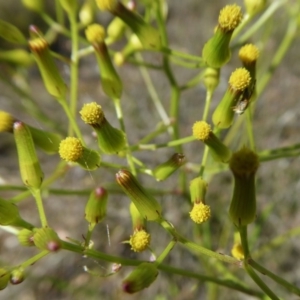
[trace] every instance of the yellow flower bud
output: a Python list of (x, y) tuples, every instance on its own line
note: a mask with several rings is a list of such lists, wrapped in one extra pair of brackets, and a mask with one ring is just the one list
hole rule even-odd
[(102, 107), (95, 102), (91, 102), (93, 103), (84, 104), (80, 112), (81, 117), (84, 122), (92, 126), (95, 131), (97, 135), (99, 148), (105, 153), (110, 154), (118, 153), (126, 146), (126, 142), (124, 133), (120, 130), (116, 128), (112, 127), (105, 117)]
[(210, 207), (207, 205), (201, 202), (197, 203), (195, 202), (192, 210), (190, 213), (190, 217), (195, 223), (200, 224), (206, 221), (210, 218), (211, 214)]
[(234, 114), (235, 106), (239, 103), (240, 99), (249, 86), (251, 81), (251, 77), (249, 72), (244, 68), (237, 68), (231, 75), (229, 81), (229, 86), (225, 94), (215, 110), (212, 117), (214, 125), (220, 128), (227, 128), (232, 125)]
[(80, 21), (83, 25), (87, 25), (91, 23), (93, 21), (94, 17), (94, 1), (92, 0), (85, 0), (85, 1), (82, 6), (79, 12), (79, 17)]
[(4, 111), (0, 111), (0, 132), (13, 132), (13, 127), (14, 119), (12, 115)]
[(211, 127), (209, 124), (204, 121), (197, 121), (193, 126), (193, 135), (196, 139), (200, 140), (206, 144), (209, 148), (212, 156), (214, 160), (224, 162), (224, 163), (228, 162), (231, 156), (231, 150), (219, 140), (219, 138), (212, 132)]
[(246, 10), (250, 17), (252, 17), (257, 14), (265, 8), (267, 4), (267, 0), (244, 0), (244, 5), (245, 3)]
[(221, 11), (219, 17), (219, 23), (214, 35), (204, 46), (202, 51), (202, 55), (203, 59), (209, 67), (216, 68), (220, 68), (229, 61), (231, 55), (229, 45), (233, 31), (238, 26), (242, 19), (242, 15), (240, 7), (234, 4), (225, 6)]
[(101, 157), (99, 153), (93, 150), (84, 147), (79, 139), (74, 137), (68, 137), (61, 141), (59, 147), (59, 154), (62, 159), (69, 162), (75, 162), (79, 164), (83, 168), (87, 170), (93, 170), (97, 169), (100, 165), (101, 161)]
[(210, 93), (213, 93), (219, 84), (220, 73), (220, 69), (210, 68), (206, 68), (204, 74), (204, 79), (203, 81), (206, 88)]
[(136, 230), (133, 235), (130, 236), (129, 244), (131, 245), (131, 250), (133, 250), (135, 252), (141, 252), (147, 249), (150, 244), (151, 240), (151, 237), (149, 233), (148, 233), (144, 230)]

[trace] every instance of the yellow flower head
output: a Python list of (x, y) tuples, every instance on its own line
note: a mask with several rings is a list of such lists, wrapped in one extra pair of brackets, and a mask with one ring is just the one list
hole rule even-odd
[(89, 26), (88, 26), (86, 30), (85, 29), (85, 34), (88, 41), (93, 44), (102, 44), (104, 41), (106, 36), (104, 27), (98, 24), (93, 24)]
[(195, 223), (200, 224), (206, 221), (210, 218), (211, 214), (211, 212), (210, 207), (202, 202), (197, 203), (195, 202), (192, 210), (190, 213), (190, 217)]
[(83, 154), (84, 149), (82, 144), (78, 138), (72, 137), (67, 137), (66, 139), (62, 140), (59, 147), (59, 151), (60, 157), (64, 160), (71, 162), (75, 162), (81, 158)]
[(150, 234), (148, 233), (144, 230), (138, 230), (140, 231), (135, 231), (133, 235), (130, 236), (130, 238), (129, 242), (131, 246), (131, 249), (135, 252), (141, 252), (145, 250), (149, 245), (151, 240)]
[(46, 40), (43, 38), (38, 37), (38, 38), (31, 39), (29, 42), (29, 46), (31, 50), (32, 51), (38, 53), (43, 51), (44, 50), (49, 48), (49, 46)]
[(14, 118), (8, 113), (4, 111), (0, 111), (0, 132), (12, 132), (13, 130), (13, 126)]
[(256, 62), (259, 56), (259, 51), (257, 47), (255, 45), (251, 44), (246, 44), (240, 49), (239, 53), (239, 57), (244, 64), (247, 65), (252, 64)]
[(85, 123), (90, 125), (101, 124), (104, 118), (104, 114), (101, 106), (99, 105), (95, 102), (91, 102), (91, 103), (84, 104), (84, 105), (81, 110), (80, 113), (82, 119)]
[(251, 81), (251, 77), (249, 71), (248, 71), (244, 68), (237, 68), (231, 75), (229, 80), (229, 84), (232, 90), (233, 89), (235, 91), (244, 91), (249, 85)]
[(233, 31), (240, 23), (242, 19), (241, 7), (235, 4), (231, 5), (228, 5), (223, 8), (220, 12), (219, 17), (219, 25), (222, 29), (223, 30), (227, 32), (229, 31)]
[(193, 136), (197, 139), (203, 141), (207, 140), (209, 138), (211, 131), (211, 126), (207, 123), (204, 121), (198, 121), (196, 122), (195, 122), (192, 129), (193, 131)]

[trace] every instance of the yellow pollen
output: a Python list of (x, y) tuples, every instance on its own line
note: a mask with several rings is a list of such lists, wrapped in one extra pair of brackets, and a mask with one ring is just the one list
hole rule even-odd
[(193, 133), (193, 136), (197, 139), (202, 141), (206, 141), (209, 138), (211, 130), (211, 126), (207, 123), (204, 121), (198, 121), (196, 122), (195, 122), (192, 129)]
[(82, 157), (83, 153), (83, 147), (79, 139), (74, 137), (67, 137), (66, 139), (62, 140), (59, 147), (59, 151), (60, 157), (64, 160), (71, 162), (75, 162)]
[(259, 56), (259, 51), (257, 47), (255, 45), (251, 44), (246, 44), (240, 49), (239, 53), (239, 57), (243, 63), (247, 64), (246, 65), (256, 62)]
[(237, 68), (231, 75), (229, 80), (229, 84), (232, 89), (236, 91), (244, 91), (249, 85), (251, 81), (251, 77), (249, 71), (248, 71), (244, 68)]
[(84, 104), (80, 112), (81, 118), (85, 123), (90, 125), (101, 124), (104, 118), (104, 114), (101, 106), (99, 105), (95, 102), (91, 102), (91, 103)]
[(134, 234), (130, 236), (130, 238), (129, 242), (131, 246), (131, 249), (135, 252), (141, 252), (145, 250), (149, 245), (151, 240), (150, 234), (148, 233), (144, 230), (141, 230), (134, 232)]
[(200, 224), (206, 221), (210, 218), (211, 214), (211, 211), (209, 206), (201, 202), (199, 203), (194, 203), (194, 205), (192, 210), (190, 213), (190, 217), (195, 223)]
[(105, 28), (98, 24), (93, 24), (89, 26), (88, 26), (85, 32), (86, 37), (89, 42), (95, 44), (101, 44), (104, 42), (105, 38)]
[(241, 7), (235, 4), (231, 5), (228, 5), (223, 8), (220, 12), (219, 17), (219, 26), (225, 31), (232, 31), (239, 25), (241, 21), (243, 16), (242, 17)]

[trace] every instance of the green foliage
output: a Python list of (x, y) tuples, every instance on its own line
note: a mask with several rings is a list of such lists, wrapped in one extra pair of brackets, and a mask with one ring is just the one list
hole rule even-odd
[[(103, 293), (107, 275), (122, 292), (135, 293), (148, 287), (142, 299), (167, 299), (181, 295), (181, 287), (186, 284), (187, 297), (198, 299), (205, 294), (206, 299), (237, 299), (242, 293), (261, 299), (286, 299), (300, 295), (300, 289), (294, 284), (299, 278), (287, 278), (272, 256), (276, 247), (289, 243), (291, 235), (299, 235), (300, 229), (295, 226), (287, 232), (278, 231), (271, 236), (275, 239), (264, 246), (262, 233), (275, 213), (276, 194), (266, 209), (260, 201), (260, 189), (256, 185), (260, 168), (268, 161), (300, 156), (300, 143), (266, 149), (259, 142), (256, 126), (256, 110), (264, 100), (261, 96), (296, 38), (299, 24), (300, 1), (273, 0), (268, 6), (265, 1), (246, 1), (247, 8), (238, 26), (225, 37), (222, 26), (197, 48), (199, 55), (181, 44), (169, 43), (168, 14), (174, 3), (164, 0), (141, 1), (135, 10), (131, 1), (96, 1), (86, 0), (80, 8), (77, 1), (55, 0), (55, 17), (48, 14), (43, 1), (21, 1), (25, 7), (39, 15), (49, 29), (42, 34), (37, 26), (28, 24), (29, 32), (27, 37), (13, 24), (0, 19), (0, 38), (11, 44), (11, 49), (0, 50), (1, 84), (26, 101), (14, 103), (15, 107), (22, 108), (20, 113), (6, 112), (8, 104), (0, 107), (0, 135), (10, 134), (17, 144), (14, 166), (19, 166), (23, 184), (13, 185), (7, 180), (0, 188), (3, 207), (1, 229), (19, 237), (20, 248), (30, 245), (36, 252), (22, 262), (5, 261), (5, 254), (0, 265), (3, 275), (1, 289), (6, 288), (10, 275), (12, 283), (26, 283), (26, 273), (34, 274), (33, 264), (41, 264), (50, 256), (60, 256), (62, 252), (114, 264), (111, 271), (98, 273), (85, 266), (89, 279), (77, 289), (72, 287), (72, 281), (61, 284), (66, 278), (54, 278), (55, 286), (77, 299), (89, 296), (93, 299), (117, 299), (112, 289)], [(129, 255), (122, 247), (131, 247), (125, 241), (142, 228), (151, 243), (151, 248), (147, 246), (144, 254)], [(89, 126), (80, 120), (79, 112), (82, 108), (82, 96), (90, 92), (94, 98), (88, 102), (101, 105), (103, 117), (99, 122), (99, 112), (89, 109), (89, 117), (95, 121)], [(83, 91), (85, 66), (90, 60), (98, 69), (99, 79), (91, 91)], [(271, 56), (268, 43), (278, 32), (269, 29), (275, 22), (279, 9), (285, 31), (280, 43)], [(83, 33), (91, 23), (101, 23), (102, 16), (109, 13), (111, 17), (105, 40), (99, 38), (91, 26), (88, 41)], [(251, 42), (261, 50), (258, 59), (247, 61), (237, 62), (239, 48)], [(77, 139), (84, 153), (75, 160), (62, 160), (58, 152), (63, 148), (66, 157), (75, 157), (76, 147), (62, 148), (64, 139)], [(29, 223), (19, 216), (24, 206), (32, 201), (31, 196), (35, 199), (37, 217)], [(251, 79), (242, 79), (237, 74), (224, 89), (220, 83), (228, 82), (229, 72), (242, 66), (250, 70)], [(29, 80), (32, 68), (39, 70), (38, 81), (44, 84), (44, 96), (40, 95)], [(105, 219), (110, 225), (111, 233), (108, 237), (119, 249), (107, 247), (103, 234), (98, 236), (97, 230), (105, 227)], [(70, 55), (52, 51), (53, 43), (59, 39), (70, 45)], [(63, 236), (64, 217), (71, 224), (79, 224), (77, 232)], [(60, 203), (63, 214), (52, 216), (45, 202)], [(200, 101), (190, 109), (184, 91), (194, 92)], [(40, 123), (42, 128), (36, 128), (22, 119), (29, 115)], [(255, 156), (255, 161), (236, 155), (240, 149)], [(129, 74), (143, 78), (146, 87), (137, 85)], [(214, 188), (214, 183), (231, 174), (231, 180)], [(199, 139), (192, 134), (192, 124), (207, 124), (196, 129)], [(201, 101), (198, 89), (206, 89), (205, 101)], [(197, 208), (196, 218), (189, 218), (193, 206)], [(61, 65), (70, 70), (69, 79), (62, 71)], [(100, 11), (97, 5), (110, 7), (109, 12)], [(73, 184), (63, 182), (64, 178), (75, 178)], [(140, 97), (148, 98), (145, 107), (140, 103)], [(136, 96), (127, 96), (131, 90), (138, 90)], [(26, 41), (33, 56), (25, 51)], [(72, 196), (72, 205), (63, 199)], [(17, 132), (18, 124), (23, 126), (23, 132)], [(49, 112), (45, 107), (54, 107), (54, 113)], [(121, 266), (127, 271), (127, 275), (119, 271)], [(184, 26), (186, 16), (178, 21)], [(187, 75), (182, 84), (181, 72)], [(113, 127), (104, 117), (108, 114)], [(203, 6), (211, 6), (210, 2), (204, 2)], [(281, 257), (286, 257), (283, 247)], [(150, 256), (157, 258), (150, 263)], [(97, 133), (91, 138), (93, 130)], [(183, 0), (181, 6), (187, 5)]]

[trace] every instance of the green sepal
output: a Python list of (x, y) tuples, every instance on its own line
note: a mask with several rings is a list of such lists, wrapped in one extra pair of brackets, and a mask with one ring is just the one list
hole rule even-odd
[(105, 153), (108, 154), (114, 154), (119, 152), (123, 149), (125, 148), (126, 144), (125, 136), (124, 132), (110, 125), (110, 124), (105, 117), (99, 126), (93, 126), (94, 129), (97, 135), (99, 148)]
[(96, 170), (100, 166), (101, 162), (101, 158), (100, 154), (96, 151), (85, 147), (83, 147), (83, 153), (82, 157), (77, 160), (76, 163), (77, 163), (84, 169), (90, 171)]
[(229, 45), (233, 31), (228, 32), (224, 32), (218, 27), (213, 37), (207, 41), (203, 48), (202, 53), (202, 57), (204, 61), (209, 67), (214, 68), (220, 68), (224, 65), (229, 61), (231, 56), (231, 52), (229, 46)]
[(207, 182), (202, 179), (202, 177), (197, 177), (190, 181), (190, 185), (189, 190), (190, 188), (191, 202), (194, 203), (198, 203), (202, 202), (205, 203), (205, 196), (207, 189)]
[(256, 216), (256, 204), (255, 181), (255, 174), (248, 174), (250, 175), (240, 176), (234, 175), (234, 185), (233, 194), (230, 206), (229, 213), (230, 218), (234, 224), (238, 227), (247, 225), (253, 222)]

